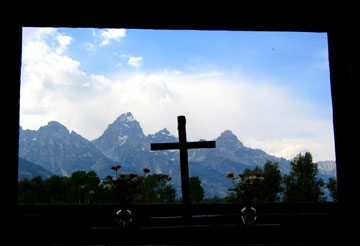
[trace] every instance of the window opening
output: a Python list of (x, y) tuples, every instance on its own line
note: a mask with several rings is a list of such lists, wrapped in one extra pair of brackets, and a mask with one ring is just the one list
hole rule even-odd
[[(279, 202), (285, 199), (285, 174), (289, 179), (299, 177), (291, 174), (291, 160), (296, 164), (307, 157), (310, 164), (317, 163), (317, 178), (323, 179), (325, 184), (316, 183), (324, 193), (321, 197), (328, 199), (336, 198), (336, 176), (328, 59), (327, 37), (325, 33), (214, 31), (66, 28), (35, 28), (25, 27), (23, 31), (20, 110), (19, 165), (19, 203), (73, 203), (82, 204), (116, 202), (116, 191), (111, 188), (115, 177), (121, 175), (127, 186), (121, 192), (130, 192), (136, 202), (179, 202), (181, 194), (179, 156), (176, 150), (150, 152), (150, 143), (177, 142), (177, 116), (185, 115), (189, 123), (187, 127), (189, 141), (215, 140), (218, 146), (212, 150), (189, 150), (190, 194), (193, 202), (239, 201), (234, 190), (246, 174), (263, 176), (265, 183), (280, 172), (280, 185), (273, 184), (279, 191), (271, 197), (259, 198), (260, 202)], [(139, 195), (135, 185), (143, 185)]]

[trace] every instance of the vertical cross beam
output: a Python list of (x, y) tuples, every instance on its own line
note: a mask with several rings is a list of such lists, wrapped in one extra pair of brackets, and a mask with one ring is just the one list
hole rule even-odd
[(187, 144), (186, 129), (186, 120), (185, 116), (178, 116), (178, 130), (179, 142), (180, 160), (181, 166), (180, 164), (181, 174), (181, 180), (182, 194), (183, 204), (184, 208), (185, 220), (189, 220), (190, 216), (191, 213), (190, 208), (189, 175), (188, 160), (188, 152), (186, 142)]
[(190, 206), (189, 176), (188, 159), (188, 149), (203, 148), (216, 148), (216, 142), (214, 141), (187, 142), (186, 131), (186, 121), (185, 116), (178, 116), (178, 129), (179, 143), (151, 143), (151, 151), (158, 150), (166, 150), (179, 149), (180, 153), (180, 158), (181, 180), (182, 196), (184, 212), (184, 216), (187, 223), (188, 223), (191, 215)]

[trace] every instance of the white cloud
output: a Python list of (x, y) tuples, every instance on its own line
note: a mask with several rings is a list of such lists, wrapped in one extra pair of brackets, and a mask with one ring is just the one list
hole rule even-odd
[(72, 37), (64, 35), (59, 34), (56, 38), (59, 43), (60, 47), (56, 49), (56, 51), (58, 54), (62, 54), (67, 47), (71, 42), (72, 41)]
[[(21, 108), (20, 112), (22, 122), (26, 122), (32, 128), (41, 124), (46, 124), (49, 119), (58, 109), (64, 101), (71, 100), (82, 95), (77, 90), (85, 85), (87, 79), (84, 73), (79, 70), (80, 63), (72, 58), (62, 55), (63, 50), (71, 43), (71, 37), (62, 35), (56, 32), (51, 29), (47, 31), (39, 30), (30, 30), (24, 29), (25, 38), (23, 44), (23, 50), (22, 54), (23, 68), (21, 83), (21, 93), (20, 98)], [(48, 43), (53, 43), (58, 42), (59, 46), (50, 47), (46, 41), (48, 39)], [(35, 37), (29, 38), (28, 35), (32, 36), (35, 31)]]
[(86, 48), (89, 52), (95, 51), (95, 45), (92, 43), (89, 42), (85, 44)]
[(22, 56), (22, 62), (27, 64), (31, 64), (42, 61), (46, 56), (49, 51), (49, 48), (47, 44), (43, 41), (39, 41), (37, 42), (33, 42), (23, 43)]
[(122, 38), (126, 36), (126, 30), (124, 29), (108, 29), (106, 30), (102, 30), (100, 33), (101, 39), (102, 37), (102, 43), (101, 41), (100, 46), (104, 46), (109, 44), (111, 40), (115, 40), (119, 41)]
[(22, 31), (23, 35), (23, 43), (37, 42), (42, 41), (48, 37), (51, 36), (55, 35), (57, 32), (56, 28), (38, 28), (26, 27), (25, 29), (24, 27)]
[(132, 66), (138, 69), (140, 66), (143, 60), (143, 57), (136, 57), (132, 56), (130, 57), (129, 58), (129, 59), (127, 63), (130, 66)]
[(329, 159), (334, 159), (333, 150), (332, 124), (330, 120), (316, 118), (316, 106), (302, 100), (294, 98), (286, 89), (269, 85), (259, 85), (245, 79), (232, 79), (218, 73), (210, 72), (206, 75), (163, 72), (161, 73), (143, 74), (139, 73), (128, 77), (123, 77), (109, 84), (108, 92), (101, 96), (98, 106), (107, 105), (108, 114), (102, 113), (107, 120), (104, 127), (115, 119), (118, 114), (128, 111), (132, 111), (141, 124), (146, 134), (153, 133), (164, 127), (168, 128), (173, 134), (177, 134), (176, 116), (185, 115), (188, 120), (188, 136), (189, 140), (208, 139), (215, 139), (222, 131), (229, 129), (233, 131), (245, 145), (255, 148), (260, 148), (279, 157), (292, 158), (301, 151), (312, 151), (316, 160)]

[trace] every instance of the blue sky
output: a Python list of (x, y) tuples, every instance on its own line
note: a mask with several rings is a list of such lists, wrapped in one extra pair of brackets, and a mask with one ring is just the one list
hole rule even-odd
[(325, 33), (255, 32), (213, 31), (194, 31), (115, 29), (23, 28), (23, 48), (20, 123), (25, 128), (36, 129), (55, 119), (88, 139), (96, 139), (115, 118), (122, 113), (131, 111), (144, 129), (145, 134), (153, 133), (166, 127), (176, 136), (176, 115), (184, 114), (188, 120), (188, 135), (190, 140), (214, 139), (224, 130), (231, 129), (246, 146), (260, 148), (271, 154), (290, 159), (300, 152), (310, 151), (316, 160), (334, 160), (334, 152), (331, 101), (327, 47), (327, 37)]

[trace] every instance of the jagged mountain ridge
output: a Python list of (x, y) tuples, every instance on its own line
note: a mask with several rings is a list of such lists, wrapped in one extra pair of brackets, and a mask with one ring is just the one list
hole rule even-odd
[[(179, 140), (165, 128), (154, 134), (145, 135), (138, 121), (135, 120), (132, 114), (128, 112), (119, 116), (114, 122), (110, 124), (101, 136), (93, 141), (89, 141), (72, 130), (71, 134), (66, 127), (57, 122), (49, 122), (47, 126), (41, 127), (38, 131), (24, 130), (20, 127), (19, 148), (19, 156), (44, 168), (57, 175), (68, 175), (77, 170), (95, 170), (101, 178), (112, 173), (109, 166), (118, 164), (122, 165), (121, 171), (140, 173), (143, 167), (151, 168), (152, 173), (161, 173), (171, 175), (172, 183), (178, 190), (178, 196), (180, 193), (180, 179), (179, 156), (178, 151), (150, 151), (150, 143), (175, 142)], [(246, 148), (231, 131), (226, 130), (216, 139), (217, 145), (216, 149), (199, 149), (189, 150), (189, 164), (190, 176), (199, 176), (206, 191), (207, 196), (217, 195), (222, 196), (226, 195), (227, 190), (231, 184), (225, 177), (228, 172), (240, 173), (246, 168), (252, 168), (263, 165), (268, 160), (279, 163), (280, 170), (286, 174), (289, 169), (289, 161), (269, 155), (259, 149)]]
[(122, 156), (128, 147), (141, 150), (148, 147), (147, 142), (148, 142), (140, 126), (139, 122), (134, 119), (131, 113), (127, 113), (120, 116), (111, 124), (107, 128), (102, 135), (98, 138), (92, 141), (99, 150), (106, 156), (114, 160), (122, 160)]
[(336, 162), (334, 161), (320, 161), (316, 164), (318, 164), (319, 173), (327, 178), (329, 178), (326, 176), (332, 177), (336, 177), (337, 173), (336, 172)]
[(70, 133), (66, 127), (55, 121), (50, 121), (47, 126), (43, 126), (38, 130), (23, 130), (20, 126), (19, 133), (19, 157), (20, 157), (50, 171), (52, 173), (57, 175), (68, 176), (73, 172), (79, 170), (92, 170), (96, 171), (101, 175), (106, 175), (105, 165), (116, 165), (118, 163), (106, 157), (97, 149), (95, 145), (78, 134), (74, 130)]

